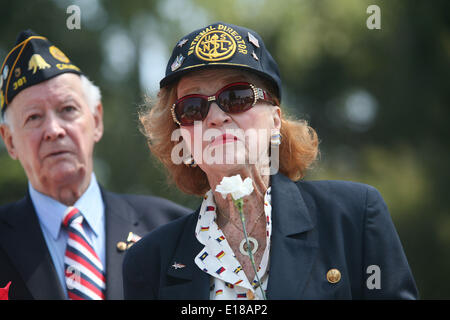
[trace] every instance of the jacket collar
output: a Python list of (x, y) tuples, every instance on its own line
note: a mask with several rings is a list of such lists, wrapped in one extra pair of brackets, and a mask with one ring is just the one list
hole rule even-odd
[(301, 299), (303, 290), (309, 278), (318, 247), (317, 234), (314, 229), (314, 223), (297, 184), (293, 182), (288, 178), (281, 174), (277, 174), (272, 177), (272, 221), (273, 227), (269, 277), (267, 293), (268, 299)]
[(118, 300), (123, 299), (123, 295), (122, 262), (125, 252), (117, 250), (117, 244), (127, 238), (130, 231), (135, 230), (137, 224), (139, 220), (139, 216), (136, 210), (126, 201), (125, 201), (118, 195), (100, 188), (105, 206), (105, 219), (106, 237), (105, 241), (106, 263), (106, 299), (111, 300)]
[[(195, 228), (199, 213), (199, 208), (189, 219), (187, 225), (183, 228), (183, 232), (179, 240), (179, 244), (172, 259), (169, 263), (167, 271), (167, 276), (179, 279), (179, 284), (161, 288), (160, 299), (181, 299), (204, 300), (208, 300), (209, 296), (210, 276), (206, 273), (199, 269), (194, 260), (195, 256), (200, 252), (204, 246), (195, 238)], [(177, 263), (186, 265), (181, 268), (174, 267)]]
[(18, 271), (24, 280), (29, 291), (34, 299), (47, 300), (64, 299), (65, 296), (44, 239), (35, 210), (28, 192), (25, 198), (15, 203), (8, 211), (5, 220), (9, 226), (6, 225), (0, 233), (0, 242)]

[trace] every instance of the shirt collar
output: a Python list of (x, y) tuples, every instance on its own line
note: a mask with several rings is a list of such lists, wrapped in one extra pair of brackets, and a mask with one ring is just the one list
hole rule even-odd
[[(54, 199), (35, 190), (29, 181), (28, 185), (30, 196), (36, 211), (39, 221), (50, 233), (54, 240), (58, 240), (64, 214), (68, 207)], [(75, 203), (72, 207), (75, 207), (82, 213), (85, 220), (96, 236), (100, 233), (101, 223), (104, 212), (104, 204), (102, 198), (100, 189), (94, 173), (92, 173), (90, 183), (87, 189), (79, 199)]]
[[(197, 266), (216, 280), (235, 285), (238, 285), (248, 289), (252, 288), (253, 292), (259, 296), (259, 293), (254, 290), (255, 279), (249, 280), (242, 271), (242, 267), (236, 257), (224, 235), (216, 222), (217, 215), (216, 212), (216, 206), (211, 189), (205, 195), (201, 206), (195, 231), (195, 235), (198, 241), (205, 246), (202, 249), (194, 259)], [(270, 240), (272, 231), (271, 220), (272, 211), (271, 202), (271, 187), (269, 187), (264, 196), (264, 211), (266, 218), (266, 247), (261, 262), (259, 266), (258, 275), (264, 286), (267, 286), (268, 271), (270, 248)]]

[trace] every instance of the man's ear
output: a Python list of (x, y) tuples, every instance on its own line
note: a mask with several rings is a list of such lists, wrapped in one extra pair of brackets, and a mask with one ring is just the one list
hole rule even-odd
[(9, 155), (12, 159), (16, 160), (18, 159), (16, 150), (14, 145), (13, 138), (11, 132), (11, 128), (6, 124), (0, 124), (0, 134), (3, 140)]
[(99, 142), (102, 137), (104, 129), (103, 122), (103, 109), (101, 101), (95, 108), (93, 115), (94, 117), (94, 123), (95, 127), (94, 130), (94, 140), (95, 142)]

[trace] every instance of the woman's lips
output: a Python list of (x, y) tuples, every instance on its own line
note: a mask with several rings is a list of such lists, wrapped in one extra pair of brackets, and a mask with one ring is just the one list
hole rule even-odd
[(236, 136), (229, 134), (224, 134), (213, 138), (210, 144), (212, 146), (228, 143), (233, 142), (233, 143), (237, 141), (238, 140)]

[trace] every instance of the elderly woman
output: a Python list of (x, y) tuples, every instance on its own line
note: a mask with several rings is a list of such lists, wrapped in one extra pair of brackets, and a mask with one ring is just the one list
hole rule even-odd
[[(245, 28), (224, 23), (216, 23), (186, 35), (176, 44), (166, 70), (156, 104), (141, 114), (141, 119), (151, 150), (163, 163), (178, 187), (186, 193), (204, 196), (200, 208), (191, 214), (166, 225), (149, 234), (129, 250), (124, 262), (124, 290), (126, 299), (413, 299), (417, 297), (417, 289), (400, 242), (383, 199), (373, 187), (356, 183), (337, 181), (305, 181), (301, 179), (318, 154), (318, 139), (314, 130), (304, 121), (288, 120), (280, 109), (281, 82), (277, 65), (257, 33)], [(223, 178), (237, 175), (246, 180), (249, 195), (244, 196), (242, 212), (237, 209), (231, 195), (223, 195)]]

